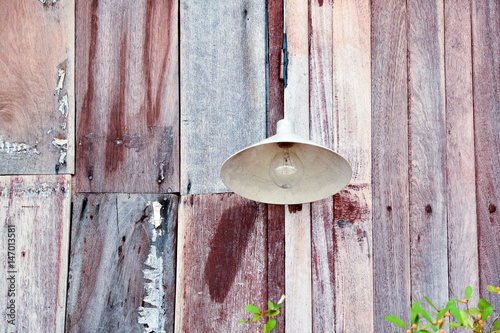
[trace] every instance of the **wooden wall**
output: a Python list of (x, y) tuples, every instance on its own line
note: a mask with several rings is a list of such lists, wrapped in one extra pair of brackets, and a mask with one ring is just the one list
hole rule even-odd
[[(500, 284), (500, 0), (287, 0), (285, 9), (288, 40), (288, 86), (285, 93), (280, 70), (284, 10), (282, 0), (244, 0), (226, 4), (188, 0), (90, 1), (34, 1), (2, 2), (0, 38), (0, 259), (0, 303), (9, 305), (0, 318), (0, 330), (66, 332), (209, 332), (223, 330), (248, 333), (250, 327), (235, 322), (246, 317), (244, 306), (249, 303), (261, 306), (287, 295), (275, 332), (386, 332), (392, 329), (382, 318), (389, 314), (409, 318), (409, 304), (426, 296), (440, 304), (450, 297), (460, 298), (467, 284), (500, 309), (500, 299), (486, 292), (487, 284)], [(284, 206), (255, 203), (228, 192), (218, 177), (221, 162), (240, 149), (276, 133), (276, 122), (285, 115), (295, 120), (299, 133), (346, 156), (353, 168), (353, 181), (337, 195), (311, 204)]]

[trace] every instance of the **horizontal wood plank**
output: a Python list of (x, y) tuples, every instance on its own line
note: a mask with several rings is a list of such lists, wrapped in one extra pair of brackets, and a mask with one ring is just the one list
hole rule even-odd
[(77, 1), (76, 12), (76, 46), (77, 142), (77, 192), (171, 193), (179, 191), (179, 139), (178, 6), (177, 0), (151, 0), (110, 2), (102, 1)]
[(0, 174), (53, 174), (74, 173), (75, 143), (74, 118), (75, 114), (74, 75), (74, 1), (30, 1), (26, 2), (9, 1), (2, 3), (0, 10), (0, 19), (3, 27), (0, 31), (0, 70), (1, 75), (0, 86)]
[(226, 2), (187, 0), (180, 0), (180, 25), (181, 43), (180, 47), (181, 101), (181, 194), (191, 194), (224, 192), (228, 191), (219, 178), (219, 171), (224, 161), (234, 153), (265, 138), (266, 134), (266, 7), (263, 1), (250, 0)]
[(64, 332), (64, 325), (68, 263), (69, 235), (71, 196), (71, 184), (69, 176), (22, 176), (0, 177), (0, 280), (0, 302), (3, 308), (0, 323), (0, 332)]
[(175, 285), (176, 247), (176, 228), (178, 197), (174, 195), (100, 194), (77, 194), (74, 201), (66, 328), (68, 332), (173, 332)]
[(267, 303), (267, 214), (266, 205), (247, 200), (233, 194), (182, 195), (179, 210), (177, 284), (175, 332), (216, 332), (220, 331), (241, 332), (248, 332), (251, 324), (239, 324), (236, 320), (247, 320), (252, 318), (243, 308), (248, 304), (253, 304), (262, 309)]

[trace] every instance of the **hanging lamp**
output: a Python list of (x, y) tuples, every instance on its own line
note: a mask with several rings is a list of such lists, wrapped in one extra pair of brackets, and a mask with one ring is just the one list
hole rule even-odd
[(248, 199), (271, 204), (298, 204), (321, 200), (338, 192), (348, 184), (351, 178), (352, 172), (350, 165), (342, 156), (327, 148), (321, 146), (296, 134), (294, 128), (294, 123), (290, 120), (285, 118), (277, 122), (277, 134), (242, 150), (229, 157), (223, 164), (220, 171), (221, 180), (232, 191)]

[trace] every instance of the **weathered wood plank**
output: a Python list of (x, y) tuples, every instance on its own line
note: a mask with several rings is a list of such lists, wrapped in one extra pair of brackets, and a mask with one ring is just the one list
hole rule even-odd
[[(373, 332), (373, 278), (372, 255), (372, 210), (371, 187), (371, 84), (370, 1), (364, 0), (356, 1), (335, 1), (333, 7), (333, 74), (334, 112), (335, 116), (334, 127), (334, 149), (346, 158), (351, 164), (353, 171), (351, 185), (334, 197), (334, 225), (336, 251), (335, 256), (335, 330), (339, 332)], [(364, 314), (357, 320), (351, 320), (354, 312)]]
[(491, 303), (495, 309), (500, 308), (500, 298), (485, 291), (487, 284), (500, 285), (500, 265), (500, 207), (500, 156), (500, 79), (499, 75), (500, 61), (500, 2), (496, 0), (481, 1), (473, 0), (472, 6), (473, 56), (473, 72), (474, 114), (477, 187), (477, 208), (478, 228), (480, 291)]
[[(267, 235), (268, 239), (267, 252), (268, 259), (267, 268), (267, 290), (268, 300), (275, 304), (285, 293), (285, 213), (283, 205), (267, 205), (268, 212), (267, 219)], [(280, 308), (281, 313), (277, 319), (277, 323), (273, 332), (277, 333), (281, 333), (285, 332), (286, 315), (286, 300)]]
[[(444, 6), (445, 30), (445, 62), (447, 147), (447, 193), (449, 297), (462, 299), (466, 286), (471, 286), (475, 292), (479, 289), (476, 196), (473, 107), (471, 41), (472, 36), (471, 25), (471, 8), (469, 0), (445, 0)], [(477, 305), (478, 293), (474, 292), (472, 302)]]
[(94, 194), (77, 194), (74, 202), (66, 328), (68, 332), (173, 332), (174, 326), (176, 248), (176, 229), (178, 197), (174, 195)]
[(2, 78), (0, 82), (0, 174), (44, 174), (73, 173), (75, 168), (74, 164), (75, 148), (74, 118), (75, 114), (74, 91), (74, 1), (48, 2), (44, 4), (39, 1), (20, 2), (15, 1), (1, 3), (0, 18), (3, 27), (0, 31), (0, 71)]
[(219, 170), (225, 159), (237, 151), (265, 138), (266, 134), (266, 11), (265, 1), (252, 0), (225, 2), (182, 0), (180, 5), (181, 45), (181, 164), (181, 194), (189, 194), (223, 192), (227, 191), (219, 177)]
[(268, 100), (267, 131), (268, 137), (276, 134), (276, 125), (278, 120), (283, 119), (284, 113), (284, 82), (280, 77), (282, 73), (281, 63), (282, 59), (283, 37), (283, 0), (267, 0), (268, 51), (268, 75), (267, 82)]
[(216, 332), (220, 331), (247, 332), (250, 327), (237, 323), (237, 320), (248, 320), (250, 315), (244, 309), (245, 305), (250, 303), (263, 308), (267, 303), (267, 214), (266, 205), (247, 200), (233, 194), (210, 194), (182, 196), (179, 210), (177, 284), (175, 332)]
[[(285, 206), (285, 290), (287, 306), (285, 310), (286, 317), (285, 332), (312, 331), (312, 298), (311, 265), (311, 227), (310, 204)], [(286, 118), (294, 121), (296, 133), (306, 138), (309, 137), (309, 33), (308, 1), (286, 0), (286, 23), (288, 58), (287, 85), (284, 94), (284, 113)]]
[(71, 194), (70, 176), (59, 176), (22, 176), (0, 177), (0, 221), (2, 225), (0, 231), (0, 279), (0, 302), (3, 308), (0, 323), (0, 332), (64, 332), (64, 324), (67, 280)]
[(373, 224), (374, 326), (373, 332), (388, 332), (395, 327), (383, 319), (389, 313), (405, 320), (410, 319), (410, 289), (409, 202), (408, 169), (408, 124), (407, 103), (407, 47), (406, 0), (374, 0), (371, 5), (372, 47), (372, 146)]
[(448, 296), (448, 285), (446, 179), (446, 129), (444, 77), (444, 35), (443, 0), (425, 1), (411, 0), (407, 2), (408, 20), (408, 79), (409, 107), (410, 213), (411, 296), (413, 301), (422, 300), (425, 295), (438, 304), (444, 304)]
[(76, 83), (77, 105), (77, 180), (78, 192), (133, 192), (162, 193), (179, 192), (179, 143), (178, 116), (179, 110), (178, 45), (178, 0), (151, 0), (111, 2), (93, 1), (78, 1), (76, 8), (76, 72), (78, 76)]

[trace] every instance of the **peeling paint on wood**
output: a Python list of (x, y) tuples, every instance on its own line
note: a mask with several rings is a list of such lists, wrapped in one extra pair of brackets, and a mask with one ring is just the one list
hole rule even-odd
[[(176, 195), (96, 194), (77, 194), (75, 198), (72, 235), (67, 324), (66, 328), (68, 332), (93, 332), (102, 330), (109, 332), (173, 332), (175, 288), (177, 199)], [(156, 227), (155, 226), (159, 213), (161, 224)]]
[(40, 151), (37, 150), (37, 146), (32, 146), (28, 144), (21, 142), (11, 142), (0, 139), (0, 157), (5, 159), (14, 158), (25, 158), (32, 154), (40, 154)]

